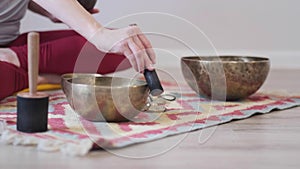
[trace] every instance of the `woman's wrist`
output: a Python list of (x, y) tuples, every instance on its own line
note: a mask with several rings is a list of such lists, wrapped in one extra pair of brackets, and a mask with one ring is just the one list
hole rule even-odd
[(107, 36), (107, 32), (108, 33), (106, 28), (104, 27), (98, 27), (88, 38), (87, 40), (94, 45), (97, 49), (102, 51), (103, 52), (108, 52), (108, 44), (111, 44), (107, 41), (105, 41), (105, 40)]
[(98, 37), (98, 34), (102, 34), (104, 27), (97, 22), (92, 22), (94, 23), (91, 23), (84, 28), (85, 29), (84, 31), (86, 35), (86, 39), (88, 40), (92, 39), (97, 35)]

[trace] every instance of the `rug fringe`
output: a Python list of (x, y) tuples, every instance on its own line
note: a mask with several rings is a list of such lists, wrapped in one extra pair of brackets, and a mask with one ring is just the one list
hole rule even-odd
[(50, 152), (54, 152), (59, 151), (63, 154), (69, 156), (85, 156), (91, 149), (93, 145), (93, 142), (89, 139), (81, 140), (78, 145), (78, 143), (66, 142), (68, 143), (58, 140), (47, 140), (28, 135), (26, 136), (21, 135), (16, 133), (16, 132), (9, 129), (5, 129), (1, 134), (0, 140), (2, 143), (9, 144), (16, 146), (20, 145), (31, 146), (36, 146), (39, 151)]

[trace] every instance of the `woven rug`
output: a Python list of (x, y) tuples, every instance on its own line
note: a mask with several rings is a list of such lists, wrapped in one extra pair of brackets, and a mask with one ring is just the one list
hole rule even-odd
[(7, 144), (36, 146), (38, 150), (45, 151), (59, 151), (66, 155), (81, 156), (85, 155), (94, 148), (101, 147), (106, 149), (113, 148), (119, 148), (138, 143), (146, 142), (177, 134), (189, 132), (211, 126), (217, 125), (235, 120), (248, 118), (255, 114), (262, 114), (271, 112), (275, 110), (280, 110), (294, 107), (300, 105), (300, 96), (287, 96), (275, 94), (257, 93), (245, 100), (237, 102), (222, 102), (212, 101), (202, 98), (197, 95), (187, 87), (183, 86), (181, 91), (171, 91), (171, 94), (178, 96), (176, 101), (169, 101), (165, 103), (167, 108), (165, 112), (141, 112), (136, 118), (134, 122), (107, 123), (103, 122), (93, 122), (87, 121), (79, 117), (71, 108), (68, 103), (62, 90), (47, 91), (50, 95), (48, 122), (48, 131), (41, 133), (23, 133), (16, 130), (16, 96), (11, 96), (0, 102), (0, 127), (1, 141)]

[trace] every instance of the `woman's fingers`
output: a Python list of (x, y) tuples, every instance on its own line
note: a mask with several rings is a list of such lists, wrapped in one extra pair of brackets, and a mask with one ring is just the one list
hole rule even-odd
[(155, 62), (155, 54), (152, 48), (150, 41), (145, 37), (137, 26), (130, 26), (128, 32), (130, 37), (128, 43), (130, 44), (129, 46), (136, 59), (137, 64), (138, 66), (139, 72), (143, 72), (145, 68), (146, 69), (153, 70), (153, 65)]
[(131, 27), (133, 27), (135, 33), (138, 37), (140, 41), (142, 44), (142, 45), (146, 51), (148, 55), (148, 56), (154, 65), (156, 62), (156, 56), (154, 51), (150, 42), (142, 32), (139, 27), (138, 28), (136, 24), (132, 24)]
[(144, 61), (146, 57), (148, 57), (145, 51), (146, 50), (141, 49), (133, 39), (134, 38), (129, 38), (128, 41), (128, 45), (131, 51), (132, 52), (137, 63), (137, 68), (138, 72), (143, 72), (144, 68), (145, 70), (145, 65)]
[(153, 67), (153, 63), (150, 58), (148, 53), (147, 50), (138, 36), (133, 36), (133, 39), (137, 46), (139, 47), (140, 51), (141, 53), (142, 51), (142, 58), (140, 58), (144, 60), (144, 65), (143, 69), (147, 68), (147, 69), (151, 70), (155, 69)]
[(138, 36), (141, 41), (147, 52), (148, 56), (154, 65), (156, 62), (156, 56), (154, 51), (150, 42), (143, 33), (139, 30), (140, 33), (138, 33)]
[(135, 70), (142, 73), (145, 69), (154, 70), (153, 65), (155, 62), (155, 55), (150, 42), (142, 33), (137, 26), (131, 26), (121, 29), (103, 29), (99, 31), (100, 39), (94, 38), (96, 39), (89, 40), (95, 44), (102, 44), (97, 46), (99, 50), (115, 53), (124, 54), (128, 59)]
[(127, 43), (124, 43), (123, 48), (124, 48), (123, 51), (125, 52), (123, 52), (125, 56), (126, 56), (133, 68), (137, 71), (139, 71), (138, 68), (138, 66), (134, 55), (129, 47)]

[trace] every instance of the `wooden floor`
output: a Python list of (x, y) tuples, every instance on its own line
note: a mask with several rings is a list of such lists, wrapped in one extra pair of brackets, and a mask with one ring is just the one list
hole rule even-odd
[[(66, 169), (71, 168), (79, 169), (104, 168), (110, 169), (117, 168), (141, 168), (145, 169), (162, 168), (209, 168), (229, 168), (258, 169), (256, 168), (284, 169), (291, 168), (296, 169), (300, 168), (300, 107), (295, 108), (263, 115), (258, 115), (244, 120), (236, 121), (218, 126), (184, 134), (165, 138), (160, 140), (142, 144), (130, 146), (122, 149), (111, 151), (99, 150), (91, 152), (85, 157), (72, 157), (64, 156), (59, 153), (47, 153), (37, 151), (35, 147), (23, 147), (0, 144), (0, 169), (11, 169), (60, 168)], [(272, 70), (262, 90), (266, 90), (283, 91), (291, 93), (300, 93), (300, 70)]]

